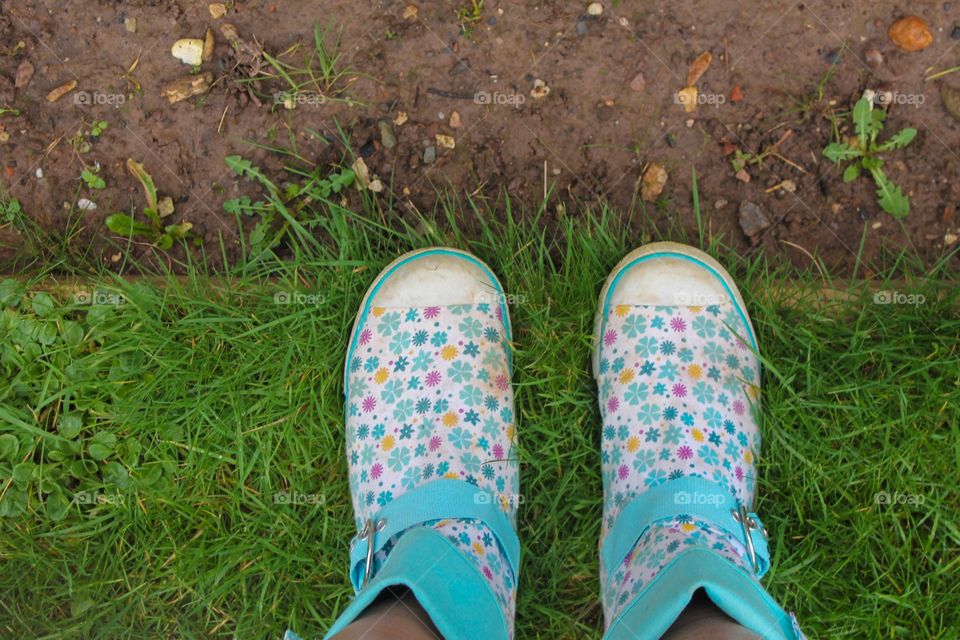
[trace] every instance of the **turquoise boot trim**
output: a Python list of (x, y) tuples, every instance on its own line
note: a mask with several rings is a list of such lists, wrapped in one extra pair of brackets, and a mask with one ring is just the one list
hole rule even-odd
[(741, 625), (767, 639), (803, 640), (794, 616), (787, 613), (776, 603), (755, 578), (712, 550), (701, 547), (693, 547), (679, 553), (637, 596), (609, 626), (603, 640), (639, 640), (660, 638), (682, 613), (697, 589), (703, 588), (713, 603)]
[[(508, 559), (514, 576), (518, 574), (520, 551), (520, 544), (513, 525), (505, 512), (498, 507), (495, 496), (467, 482), (457, 479), (438, 479), (401, 495), (380, 509), (351, 543), (350, 558), (350, 578), (356, 592), (362, 589), (368, 562), (393, 536), (413, 526), (433, 521), (451, 519), (479, 520), (491, 529)], [(429, 563), (429, 557), (420, 561)], [(390, 555), (397, 553), (395, 548)]]
[(740, 505), (728, 489), (714, 482), (695, 476), (687, 476), (660, 484), (633, 498), (621, 511), (606, 537), (601, 552), (601, 558), (609, 573), (624, 559), (651, 524), (659, 520), (684, 515), (707, 522), (727, 532), (752, 552), (751, 559), (759, 578), (769, 569), (769, 554), (765, 531), (757, 514), (747, 511), (744, 505)]
[(442, 534), (428, 527), (417, 527), (401, 537), (376, 574), (342, 613), (324, 638), (328, 639), (348, 626), (387, 588), (393, 586), (407, 586), (415, 596), (445, 640), (505, 640), (509, 638), (507, 621), (502, 608), (483, 577), (472, 563)]
[(715, 551), (705, 547), (692, 547), (680, 552), (635, 598), (610, 625), (605, 636), (606, 640), (659, 638), (681, 614), (697, 589), (703, 588), (714, 603), (738, 623), (765, 638), (802, 639), (794, 618), (783, 610), (762, 587), (758, 580), (769, 568), (769, 551), (764, 528), (758, 516), (739, 504), (727, 488), (706, 479), (690, 476), (666, 482), (637, 496), (623, 508), (605, 540), (601, 552), (601, 559), (611, 580), (615, 568), (636, 545), (641, 537), (656, 521), (686, 515), (721, 529), (737, 540), (748, 550), (756, 574), (751, 575)]

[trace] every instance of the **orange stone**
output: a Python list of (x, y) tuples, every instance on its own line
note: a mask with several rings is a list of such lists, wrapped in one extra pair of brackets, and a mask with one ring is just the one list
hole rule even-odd
[(912, 52), (922, 51), (933, 42), (933, 36), (926, 22), (918, 16), (906, 16), (893, 23), (888, 30), (888, 35), (893, 43), (903, 51)]

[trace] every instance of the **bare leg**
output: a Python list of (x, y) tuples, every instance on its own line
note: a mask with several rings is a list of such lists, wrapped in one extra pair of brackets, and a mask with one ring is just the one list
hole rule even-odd
[(388, 589), (352, 623), (341, 632), (334, 636), (333, 640), (443, 640), (441, 636), (420, 604), (408, 589)]
[(758, 636), (740, 625), (714, 604), (702, 590), (698, 590), (689, 604), (681, 615), (664, 635), (662, 640), (759, 640)]

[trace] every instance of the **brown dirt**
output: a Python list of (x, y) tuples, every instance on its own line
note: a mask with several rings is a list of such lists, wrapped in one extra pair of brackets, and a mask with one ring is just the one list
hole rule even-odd
[[(191, 221), (210, 255), (217, 255), (220, 236), (235, 257), (239, 249), (236, 221), (221, 208), (224, 200), (258, 188), (229, 174), (223, 158), (234, 153), (250, 157), (280, 184), (292, 159), (248, 143), (291, 148), (311, 164), (324, 165), (343, 160), (336, 122), (398, 200), (431, 212), (437, 185), (493, 197), (505, 190), (534, 208), (543, 197), (545, 181), (555, 189), (549, 215), (561, 204), (606, 202), (631, 216), (636, 229), (651, 222), (669, 235), (680, 227), (695, 233), (696, 223), (690, 207), (691, 167), (696, 168), (707, 229), (734, 246), (808, 265), (807, 251), (840, 272), (848, 270), (863, 238), (863, 256), (875, 265), (886, 251), (912, 246), (928, 265), (953, 248), (943, 242), (960, 224), (948, 211), (960, 205), (960, 124), (945, 111), (938, 94), (939, 82), (924, 82), (924, 71), (960, 65), (960, 42), (950, 36), (960, 17), (960, 2), (739, 2), (606, 3), (601, 17), (586, 17), (584, 1), (487, 0), (469, 36), (462, 34), (455, 10), (470, 1), (418, 2), (417, 18), (402, 17), (408, 2), (237, 0), (224, 19), (212, 19), (205, 0), (4, 0), (0, 13), (0, 107), (22, 112), (0, 116), (8, 140), (0, 143), (0, 180), (29, 216), (50, 231), (90, 245), (107, 265), (118, 249), (102, 218), (143, 204), (142, 192), (125, 167), (127, 157), (144, 162), (162, 192), (177, 201), (174, 219)], [(177, 37), (202, 37), (206, 28), (232, 23), (242, 38), (276, 56), (300, 40), (309, 46), (314, 21), (342, 27), (341, 66), (355, 72), (336, 86), (360, 105), (303, 101), (290, 111), (268, 97), (283, 86), (275, 81), (259, 83), (260, 105), (236, 84), (244, 77), (220, 33), (214, 59), (202, 66), (216, 77), (209, 94), (170, 106), (160, 95), (162, 85), (190, 72), (168, 52)], [(887, 134), (911, 125), (920, 131), (911, 147), (888, 155), (886, 171), (911, 197), (912, 211), (902, 225), (879, 209), (867, 178), (847, 185), (820, 152), (834, 135), (827, 114), (848, 109), (865, 88), (886, 88), (917, 104), (890, 106)], [(900, 53), (886, 37), (887, 26), (907, 11), (929, 22), (935, 42), (921, 53)], [(691, 115), (674, 101), (693, 58), (711, 50), (714, 63), (698, 83), (702, 95), (725, 97), (724, 105), (703, 104)], [(659, 162), (670, 172), (663, 202), (638, 205), (640, 173), (648, 162)], [(789, 133), (746, 184), (735, 178), (728, 153), (735, 147), (757, 154)], [(748, 239), (738, 225), (738, 205), (746, 199), (760, 205), (774, 223), (767, 231)], [(108, 120), (109, 128), (84, 154), (70, 141), (97, 120)], [(21, 243), (12, 224), (0, 228), (2, 263), (10, 266)], [(99, 163), (108, 188), (93, 193), (78, 181), (82, 168)], [(381, 144), (378, 120), (393, 121), (401, 111), (410, 119), (394, 128), (398, 144), (388, 151)], [(424, 165), (423, 152), (439, 132), (457, 140), (454, 151), (437, 147), (437, 162)], [(821, 101), (816, 99), (816, 85), (830, 67), (830, 55), (844, 50)], [(15, 71), (27, 59), (36, 71), (26, 88), (14, 88)], [(73, 79), (78, 90), (52, 104), (46, 93)], [(875, 70), (865, 63), (865, 51), (873, 46), (882, 52), (884, 62)], [(530, 96), (537, 78), (549, 85), (550, 94), (538, 100)], [(124, 75), (136, 58), (139, 93)], [(80, 196), (96, 201), (97, 211), (76, 211)], [(743, 87), (742, 103), (727, 100), (734, 85)], [(786, 180), (796, 183), (796, 193), (771, 188)], [(136, 34), (125, 31), (124, 18), (137, 18)], [(642, 73), (644, 88), (630, 87), (635, 75)], [(451, 112), (458, 111), (461, 127), (451, 127)], [(960, 86), (960, 72), (942, 80)]]

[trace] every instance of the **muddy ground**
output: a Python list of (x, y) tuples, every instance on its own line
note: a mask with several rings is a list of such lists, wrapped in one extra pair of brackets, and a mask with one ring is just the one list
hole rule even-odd
[[(393, 200), (397, 216), (412, 207), (432, 212), (436, 187), (448, 186), (492, 199), (505, 190), (534, 209), (551, 186), (550, 218), (564, 205), (569, 215), (590, 215), (573, 204), (608, 202), (639, 228), (650, 221), (668, 233), (698, 228), (690, 207), (692, 166), (697, 171), (706, 229), (745, 251), (761, 251), (803, 266), (815, 256), (832, 269), (848, 272), (861, 245), (866, 260), (878, 265), (885, 251), (912, 247), (928, 264), (956, 248), (960, 199), (960, 124), (941, 103), (940, 85), (960, 86), (960, 72), (927, 82), (924, 76), (960, 65), (960, 2), (807, 1), (701, 2), (604, 2), (601, 15), (589, 15), (585, 1), (486, 0), (475, 13), (471, 0), (435, 2), (234, 0), (223, 17), (214, 18), (205, 0), (2, 0), (0, 27), (0, 181), (24, 210), (0, 222), (5, 271), (25, 265), (16, 215), (26, 216), (57, 236), (87, 247), (104, 264), (121, 264), (118, 238), (103, 225), (107, 214), (143, 207), (143, 192), (125, 167), (128, 157), (143, 163), (177, 208), (170, 221), (189, 221), (210, 256), (222, 237), (232, 258), (240, 252), (239, 229), (222, 203), (241, 194), (258, 195), (258, 187), (229, 173), (223, 158), (234, 153), (253, 158), (278, 184), (289, 178), (283, 166), (320, 167), (344, 160), (337, 123)], [(877, 206), (872, 184), (866, 177), (845, 185), (839, 169), (820, 154), (839, 124), (850, 135), (849, 118), (841, 117), (866, 88), (890, 92), (887, 134), (908, 126), (920, 131), (913, 145), (887, 155), (887, 174), (910, 195), (912, 210), (902, 225)], [(297, 64), (313, 45), (315, 22), (341, 33), (337, 68), (345, 75), (274, 99), (285, 87), (262, 58), (239, 56), (224, 35), (224, 23), (234, 26), (247, 52), (259, 50)], [(195, 72), (211, 74), (212, 87), (204, 94), (171, 105), (160, 95), (164, 85), (192, 71), (169, 53), (177, 38), (202, 38), (209, 26), (217, 38), (213, 56)], [(890, 43), (888, 26), (908, 12), (928, 22), (934, 42), (921, 52), (905, 53)], [(708, 50), (714, 61), (698, 83), (701, 104), (690, 114), (676, 100), (692, 61)], [(660, 163), (670, 175), (663, 193), (655, 203), (639, 203), (640, 175), (650, 162)], [(757, 204), (772, 224), (747, 237), (737, 213), (745, 200)], [(732, 161), (738, 151), (767, 155), (738, 179)], [(79, 177), (99, 165), (105, 189), (90, 188)], [(73, 80), (77, 88), (53, 103), (47, 93)], [(437, 143), (437, 134), (453, 137), (455, 149)], [(149, 245), (121, 249), (144, 257)], [(202, 248), (173, 248), (172, 258)], [(268, 149), (295, 149), (299, 159)], [(92, 131), (103, 120), (109, 125), (98, 137)]]

